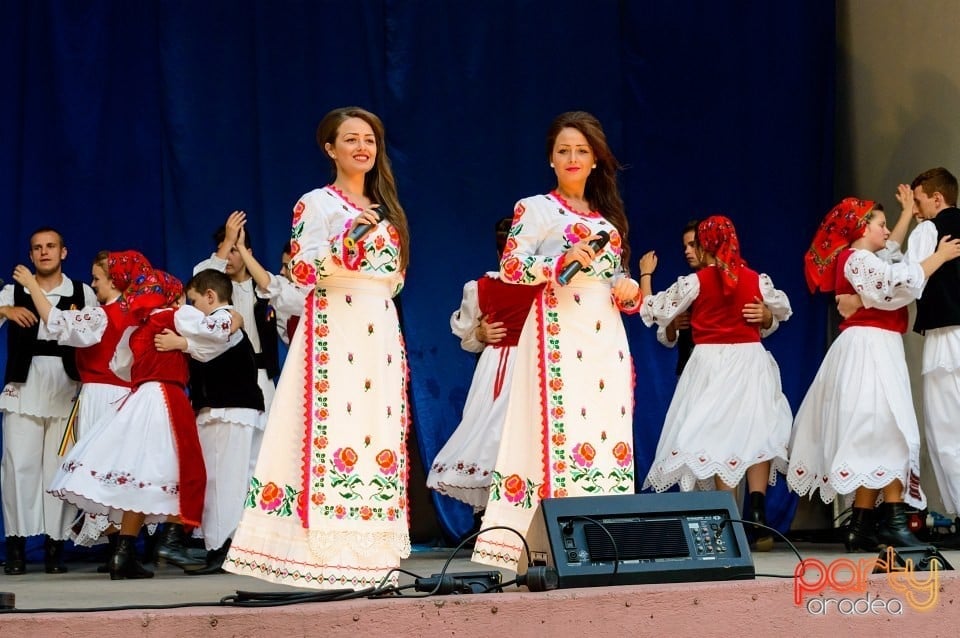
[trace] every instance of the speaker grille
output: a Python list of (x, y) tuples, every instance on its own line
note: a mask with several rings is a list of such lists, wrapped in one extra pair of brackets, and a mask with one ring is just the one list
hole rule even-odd
[(598, 562), (614, 561), (618, 557), (622, 561), (685, 557), (690, 556), (682, 522), (678, 519), (661, 519), (612, 522), (606, 522), (602, 525), (610, 534), (616, 543), (616, 549), (611, 543), (611, 539), (600, 525), (588, 522), (584, 526), (584, 532), (591, 561)]

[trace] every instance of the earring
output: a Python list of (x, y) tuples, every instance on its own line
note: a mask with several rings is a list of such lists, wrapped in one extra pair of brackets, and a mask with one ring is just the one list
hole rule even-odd
[(556, 167), (555, 166), (555, 165), (552, 161), (550, 164), (551, 169), (552, 168)]
[(597, 164), (595, 162), (592, 166), (593, 169), (596, 169), (597, 168)]

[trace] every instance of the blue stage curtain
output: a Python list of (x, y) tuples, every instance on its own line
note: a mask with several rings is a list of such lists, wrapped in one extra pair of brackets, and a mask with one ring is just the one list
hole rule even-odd
[[(425, 467), (458, 423), (475, 359), (449, 334), (448, 315), (458, 307), (463, 283), (496, 266), (492, 225), (522, 197), (551, 189), (553, 180), (544, 148), (545, 128), (558, 112), (582, 108), (598, 115), (622, 164), (634, 256), (655, 248), (662, 257), (655, 287), (662, 288), (684, 271), (679, 232), (688, 218), (723, 212), (737, 223), (746, 260), (789, 293), (796, 314), (766, 343), (780, 364), (786, 393), (796, 409), (826, 347), (825, 304), (805, 292), (800, 259), (832, 197), (834, 42), (834, 3), (752, 3), (548, 0), (465, 2), (387, 0), (284, 2), (241, 0), (116, 2), (112, 1), (7, 0), (0, 5), (0, 205), (5, 223), (0, 238), (0, 276), (26, 261), (28, 234), (42, 224), (63, 229), (70, 252), (65, 271), (84, 278), (98, 249), (140, 248), (160, 267), (182, 276), (213, 250), (212, 233), (233, 209), (247, 210), (254, 249), (264, 264), (277, 269), (280, 249), (288, 235), (291, 208), (301, 194), (329, 181), (329, 167), (314, 142), (315, 127), (326, 110), (353, 103), (380, 114), (412, 233), (411, 265), (402, 298), (416, 433)], [(674, 383), (674, 353), (661, 348), (637, 318), (626, 318), (637, 374), (635, 430), (638, 480), (650, 464)], [(473, 523), (469, 508), (445, 498), (435, 498), (439, 518), (451, 538), (462, 536)], [(771, 519), (786, 529), (795, 503), (780, 489), (771, 498)]]

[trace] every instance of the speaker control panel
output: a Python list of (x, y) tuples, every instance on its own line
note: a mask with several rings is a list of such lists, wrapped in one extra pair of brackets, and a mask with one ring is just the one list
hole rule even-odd
[(702, 557), (720, 556), (726, 553), (728, 549), (719, 521), (688, 519), (687, 524), (690, 531), (690, 538), (694, 545), (696, 555)]

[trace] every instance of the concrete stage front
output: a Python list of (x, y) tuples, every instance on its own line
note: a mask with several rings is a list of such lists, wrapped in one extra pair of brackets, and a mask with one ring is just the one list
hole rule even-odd
[[(757, 580), (581, 588), (532, 593), (510, 587), (503, 593), (309, 603), (267, 608), (217, 607), (218, 600), (239, 590), (264, 592), (305, 591), (232, 575), (189, 577), (174, 567), (160, 567), (152, 580), (116, 581), (95, 572), (95, 563), (76, 563), (66, 575), (45, 575), (40, 564), (30, 564), (27, 576), (0, 576), (0, 591), (15, 593), (17, 611), (0, 615), (0, 637), (38, 636), (78, 638), (112, 636), (181, 637), (204, 636), (268, 636), (279, 638), (302, 636), (424, 636), (553, 637), (646, 636), (793, 636), (884, 635), (955, 636), (960, 614), (960, 571), (938, 572), (934, 596), (919, 586), (897, 591), (887, 575), (874, 575), (865, 579), (866, 591), (839, 592), (828, 587), (818, 592), (807, 592), (802, 606), (794, 604), (795, 579), (759, 576)], [(771, 554), (753, 554), (757, 573), (793, 576), (798, 560), (780, 543)], [(449, 553), (434, 550), (416, 553), (401, 566), (424, 577), (439, 572)], [(799, 545), (804, 559), (816, 558), (829, 568), (838, 559), (870, 559), (868, 554), (844, 554), (838, 545)], [(98, 607), (210, 603), (200, 607), (90, 611)], [(487, 571), (464, 555), (451, 562), (449, 572)], [(947, 551), (943, 556), (960, 569), (960, 551)], [(22, 613), (20, 609), (83, 609), (62, 612)], [(850, 575), (841, 570), (834, 575), (839, 584), (849, 583)], [(811, 571), (807, 582), (816, 590), (817, 575)], [(929, 573), (916, 573), (917, 584), (929, 578)], [(401, 576), (401, 586), (413, 578)], [(504, 573), (504, 582), (514, 574)]]

